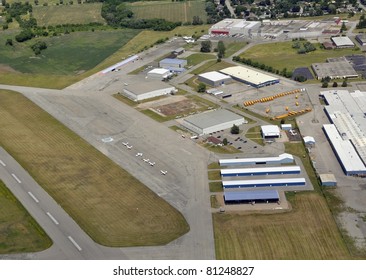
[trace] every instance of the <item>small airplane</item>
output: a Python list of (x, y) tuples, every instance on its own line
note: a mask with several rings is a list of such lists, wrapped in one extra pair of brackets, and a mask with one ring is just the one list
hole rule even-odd
[(167, 171), (161, 170), (160, 171), (162, 175), (166, 175), (167, 173)]
[(137, 152), (136, 157), (141, 156), (144, 154), (142, 153), (138, 153)]
[(149, 164), (152, 166), (156, 165), (155, 164), (155, 162), (150, 162), (149, 160)]
[(143, 159), (144, 162), (149, 162), (149, 159)]
[(130, 143), (127, 142), (122, 142), (123, 145), (126, 146)]
[(130, 149), (134, 146), (131, 145), (131, 146), (126, 145), (127, 148)]

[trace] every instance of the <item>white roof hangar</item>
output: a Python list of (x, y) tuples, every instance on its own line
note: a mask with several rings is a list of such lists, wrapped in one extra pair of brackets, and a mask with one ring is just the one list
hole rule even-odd
[(345, 36), (340, 36), (342, 37), (331, 37), (331, 39), (338, 49), (339, 48), (343, 48), (354, 47), (354, 43), (353, 42), (349, 37)]
[(249, 165), (270, 164), (294, 163), (294, 157), (290, 154), (286, 153), (282, 153), (284, 154), (281, 154), (277, 157), (271, 157), (251, 158), (230, 159), (220, 159), (219, 162), (220, 166), (232, 166)]
[(315, 140), (314, 137), (310, 136), (305, 136), (304, 138), (303, 136), (304, 143), (307, 145), (313, 145), (315, 144)]
[(211, 86), (217, 86), (228, 83), (229, 82), (232, 80), (230, 76), (226, 75), (216, 71), (210, 71), (212, 72), (208, 72), (201, 74), (198, 75), (198, 80), (207, 84)]
[(176, 92), (176, 88), (175, 87), (163, 82), (154, 80), (148, 81), (144, 81), (126, 85), (123, 89), (123, 92), (125, 96), (134, 101), (140, 101), (146, 99), (151, 98)]
[(262, 137), (265, 138), (269, 138), (278, 137), (276, 138), (280, 137), (280, 130), (278, 126), (276, 125), (262, 125), (261, 128)]
[(298, 186), (302, 186), (306, 185), (306, 181), (305, 178), (286, 178), (282, 179), (269, 179), (247, 180), (226, 181), (222, 181), (223, 189), (234, 188), (246, 188), (267, 187), (279, 187)]
[(230, 76), (234, 79), (257, 88), (274, 84), (279, 83), (279, 79), (274, 77), (244, 66), (232, 66), (234, 67), (229, 67), (218, 71), (222, 73)]
[(224, 169), (220, 170), (220, 172), (222, 177), (228, 177), (249, 176), (253, 176), (270, 175), (274, 175), (295, 174), (300, 174), (301, 170), (299, 166), (282, 166), (278, 167), (272, 167), (254, 168), (250, 168), (228, 169)]
[(190, 116), (184, 119), (182, 125), (199, 135), (207, 134), (218, 131), (226, 129), (231, 128), (234, 124), (238, 126), (242, 124), (246, 123), (244, 117), (224, 109), (217, 110), (206, 112)]
[(147, 75), (148, 78), (157, 79), (161, 80), (169, 78), (172, 74), (171, 74), (170, 70), (162, 68), (155, 68), (148, 72)]
[(257, 32), (261, 25), (262, 24), (258, 21), (247, 21), (243, 19), (237, 19), (227, 18), (215, 24), (209, 29), (209, 34), (216, 35), (221, 35), (219, 34), (228, 35), (233, 35), (237, 34), (248, 35), (251, 33), (253, 33)]

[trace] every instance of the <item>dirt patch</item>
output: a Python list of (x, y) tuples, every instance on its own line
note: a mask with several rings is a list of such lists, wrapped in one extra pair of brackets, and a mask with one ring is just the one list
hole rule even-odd
[(148, 102), (140, 104), (135, 108), (137, 108), (142, 110), (152, 108), (156, 108), (156, 107), (181, 101), (181, 100), (185, 100), (188, 99), (184, 96), (180, 95), (176, 95), (174, 96), (169, 96), (165, 98)]
[(189, 112), (191, 112), (200, 108), (200, 106), (194, 102), (190, 100), (186, 99), (181, 101), (156, 107), (155, 110), (167, 116), (171, 116), (175, 115), (182, 114)]
[(0, 64), (0, 73), (4, 73), (8, 72), (13, 73), (19, 73), (21, 72), (17, 71), (8, 65), (2, 64)]

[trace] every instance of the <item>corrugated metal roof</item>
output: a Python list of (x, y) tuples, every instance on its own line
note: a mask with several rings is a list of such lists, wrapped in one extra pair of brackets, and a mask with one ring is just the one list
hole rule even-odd
[(177, 64), (183, 64), (187, 62), (186, 60), (179, 59), (167, 58), (166, 58), (162, 60), (161, 59), (160, 63)]
[(302, 183), (306, 183), (305, 178), (283, 178), (279, 179), (268, 179), (248, 180), (244, 180), (226, 181), (222, 181), (223, 186), (239, 186), (252, 185), (271, 184), (293, 184), (297, 183), (301, 184)]
[(278, 126), (276, 125), (262, 125), (261, 128), (262, 132), (264, 136), (279, 136), (280, 134), (280, 130)]
[(252, 69), (247, 67), (241, 66), (232, 66), (234, 67), (230, 67), (220, 70), (220, 72), (250, 83), (258, 86), (265, 83), (279, 80), (280, 79), (274, 77)]
[(233, 201), (242, 200), (246, 201), (257, 200), (262, 200), (279, 199), (279, 194), (277, 190), (261, 190), (257, 191), (242, 191), (238, 192), (234, 191), (224, 191), (225, 201)]
[(149, 92), (157, 90), (165, 89), (170, 88), (175, 89), (175, 87), (163, 82), (154, 80), (148, 80), (137, 83), (131, 84), (129, 84), (123, 88), (131, 92), (136, 95), (140, 95)]
[(299, 166), (282, 166), (280, 167), (270, 167), (254, 168), (250, 168), (230, 169), (224, 169), (220, 170), (221, 174), (226, 174), (224, 175), (233, 174), (237, 174), (241, 173), (248, 174), (262, 173), (281, 172), (300, 172), (301, 170)]
[(227, 75), (220, 73), (216, 71), (210, 71), (212, 72), (208, 72), (201, 74), (198, 75), (198, 76), (215, 82), (223, 80), (231, 79), (231, 77)]
[(344, 36), (340, 37), (332, 37), (331, 39), (336, 45), (337, 46), (354, 46), (354, 44), (352, 40), (348, 37), (347, 36)]
[(156, 68), (154, 69), (153, 69), (146, 74), (158, 74), (163, 75), (171, 72), (167, 69), (161, 68)]
[(284, 154), (281, 154), (277, 157), (270, 157), (254, 158), (250, 158), (230, 159), (220, 159), (219, 161), (220, 165), (225, 164), (230, 164), (249, 163), (268, 162), (278, 162), (284, 159), (289, 159), (293, 161), (294, 159), (292, 155), (287, 153), (282, 153)]

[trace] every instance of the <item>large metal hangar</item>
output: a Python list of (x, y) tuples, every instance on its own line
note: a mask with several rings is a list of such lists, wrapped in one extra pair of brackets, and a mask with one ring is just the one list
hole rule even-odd
[(224, 169), (220, 170), (221, 176), (224, 177), (229, 177), (250, 176), (272, 175), (296, 174), (300, 174), (301, 170), (299, 166), (283, 166), (279, 167), (271, 167), (255, 168), (251, 168), (229, 169)]
[(226, 74), (230, 76), (235, 80), (239, 81), (254, 87), (258, 88), (275, 84), (279, 83), (279, 79), (274, 77), (244, 66), (232, 66), (234, 67), (230, 67), (220, 70), (221, 73)]
[(243, 19), (235, 19), (227, 18), (213, 25), (209, 30), (209, 34), (214, 35), (223, 35), (232, 36), (237, 34), (244, 35), (249, 35), (258, 31), (261, 25), (262, 24), (258, 21), (247, 21)]
[(159, 67), (166, 69), (168, 69), (172, 72), (177, 72), (179, 73), (185, 71), (185, 68), (184, 68), (187, 64), (187, 60), (180, 59), (166, 58), (159, 62)]
[(214, 87), (229, 83), (230, 82), (232, 81), (231, 77), (227, 75), (220, 73), (216, 71), (211, 71), (213, 72), (208, 72), (198, 75), (198, 80), (209, 85)]
[(153, 69), (147, 73), (147, 77), (151, 79), (163, 80), (167, 79), (172, 76), (172, 72), (171, 74), (170, 70), (162, 68), (157, 68)]
[(247, 122), (242, 116), (223, 109), (219, 109), (221, 110), (216, 110), (202, 113), (198, 114), (188, 117), (183, 120), (182, 125), (188, 129), (199, 135), (207, 134), (230, 128), (234, 125), (238, 126)]
[(134, 101), (140, 101), (146, 99), (164, 95), (169, 94), (176, 92), (176, 88), (175, 87), (163, 82), (154, 80), (150, 80), (152, 81), (145, 81), (127, 85), (123, 88), (123, 92), (125, 96)]
[(249, 158), (229, 159), (220, 159), (219, 162), (220, 166), (236, 166), (249, 165), (270, 164), (284, 164), (293, 163), (294, 159), (292, 155), (287, 153), (282, 153), (284, 154), (281, 154), (277, 157), (271, 157), (253, 158)]
[(278, 126), (276, 125), (262, 125), (261, 128), (261, 132), (262, 136), (264, 139), (273, 138), (279, 138), (280, 136), (280, 130)]
[(300, 186), (305, 186), (306, 184), (305, 178), (283, 178), (279, 179), (268, 179), (248, 180), (244, 180), (226, 181), (222, 181), (222, 184), (224, 189), (236, 188), (246, 188), (267, 187), (279, 187)]
[(254, 203), (275, 203), (279, 202), (279, 194), (277, 190), (257, 190), (255, 191), (238, 191), (232, 192), (234, 191), (227, 192), (226, 190), (224, 193), (224, 198), (225, 204), (233, 204)]
[(349, 37), (345, 36), (340, 36), (342, 37), (331, 37), (331, 39), (338, 49), (339, 48), (350, 48), (354, 47), (354, 43), (353, 42)]

